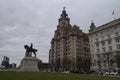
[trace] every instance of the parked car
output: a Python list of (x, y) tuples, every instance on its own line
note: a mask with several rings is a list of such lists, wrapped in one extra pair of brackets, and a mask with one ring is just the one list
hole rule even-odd
[(116, 72), (110, 72), (110, 75), (117, 76), (118, 73)]
[(104, 75), (108, 75), (117, 76), (119, 74), (116, 72), (105, 72)]
[(105, 72), (104, 75), (109, 75), (109, 72)]
[(64, 73), (70, 73), (70, 71), (64, 71)]

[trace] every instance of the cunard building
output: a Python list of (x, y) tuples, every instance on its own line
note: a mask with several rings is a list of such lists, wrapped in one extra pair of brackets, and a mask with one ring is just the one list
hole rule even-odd
[(49, 52), (49, 59), (50, 65), (52, 70), (61, 71), (78, 71), (82, 72), (89, 71), (90, 67), (90, 56), (89, 43), (88, 36), (87, 34), (82, 32), (83, 31), (79, 29), (79, 26), (74, 25), (73, 27), (70, 23), (70, 19), (67, 14), (65, 9), (63, 9), (62, 14), (61, 14), (58, 22), (57, 29), (54, 34), (54, 36), (51, 41), (51, 48)]
[(98, 73), (102, 73), (102, 74), (106, 72), (110, 72), (108, 73), (115, 72), (119, 72), (120, 74), (120, 18), (109, 22), (97, 27), (93, 24), (95, 23), (91, 23), (90, 29), (89, 32), (90, 49), (91, 53), (91, 57), (92, 61), (91, 70), (94, 70), (98, 72)]

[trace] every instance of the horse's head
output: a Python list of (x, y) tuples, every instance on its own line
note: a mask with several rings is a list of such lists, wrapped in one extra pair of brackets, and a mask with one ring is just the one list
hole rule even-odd
[(28, 45), (24, 45), (24, 48), (27, 49), (30, 47)]

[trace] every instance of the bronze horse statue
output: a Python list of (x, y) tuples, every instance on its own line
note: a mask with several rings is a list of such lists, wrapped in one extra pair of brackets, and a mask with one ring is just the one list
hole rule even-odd
[(25, 56), (28, 57), (32, 57), (32, 51), (34, 54), (36, 58), (36, 55), (37, 49), (35, 49), (34, 50), (33, 45), (32, 42), (30, 48), (28, 45), (24, 45), (24, 47), (26, 50)]

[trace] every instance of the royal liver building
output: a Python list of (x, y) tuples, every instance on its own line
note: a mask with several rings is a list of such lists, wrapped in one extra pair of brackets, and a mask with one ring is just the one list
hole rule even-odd
[(62, 14), (61, 14), (58, 22), (57, 29), (55, 32), (54, 36), (51, 41), (51, 48), (49, 54), (49, 60), (51, 68), (51, 70), (62, 71), (74, 71), (85, 72), (89, 71), (90, 67), (90, 54), (89, 43), (88, 36), (87, 34), (82, 32), (83, 31), (79, 29), (79, 26), (73, 25), (75, 26), (71, 26), (70, 22), (70, 18), (68, 18), (68, 14), (67, 14), (65, 9), (63, 9)]

